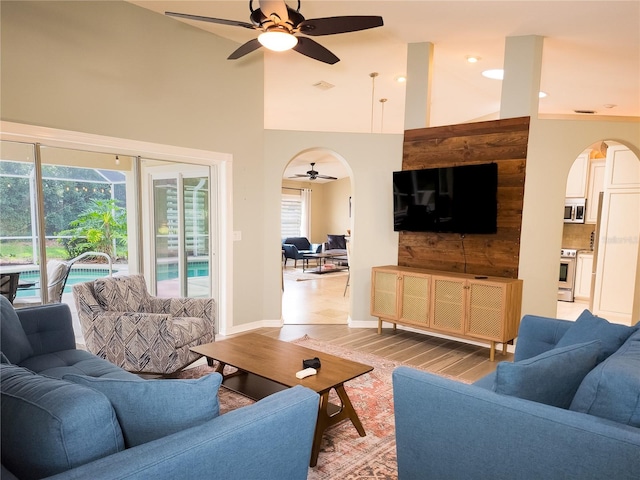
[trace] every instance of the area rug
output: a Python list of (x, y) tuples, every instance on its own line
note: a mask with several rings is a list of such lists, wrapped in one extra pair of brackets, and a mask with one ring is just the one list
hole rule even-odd
[[(324, 435), (317, 466), (309, 469), (308, 480), (354, 480), (358, 479), (393, 480), (397, 479), (397, 467), (395, 445), (392, 381), (392, 371), (401, 364), (378, 356), (340, 347), (306, 337), (291, 342), (302, 346), (358, 362), (373, 366), (374, 370), (345, 384), (345, 389), (365, 429), (366, 437), (360, 437), (352, 423), (348, 421), (341, 422), (327, 430)], [(253, 403), (252, 401), (223, 387), (220, 391), (220, 401), (222, 413)], [(180, 378), (195, 378), (211, 372), (213, 368), (205, 365), (186, 370), (180, 374)]]

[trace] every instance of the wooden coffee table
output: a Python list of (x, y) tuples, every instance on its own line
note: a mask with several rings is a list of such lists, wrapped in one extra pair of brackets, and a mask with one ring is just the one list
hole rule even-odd
[[(316, 466), (324, 430), (349, 418), (362, 438), (366, 434), (344, 388), (344, 383), (373, 370), (373, 367), (258, 334), (249, 333), (220, 341), (190, 348), (195, 352), (218, 362), (216, 370), (223, 375), (223, 385), (256, 401), (278, 391), (298, 385), (302, 385), (316, 391), (320, 396), (318, 418), (313, 442), (310, 466)], [(317, 374), (299, 380), (294, 374), (302, 369), (302, 360), (318, 357), (322, 364)], [(334, 389), (342, 405), (335, 405), (329, 402), (329, 392)], [(224, 376), (223, 369), (227, 365), (237, 368), (236, 372)]]

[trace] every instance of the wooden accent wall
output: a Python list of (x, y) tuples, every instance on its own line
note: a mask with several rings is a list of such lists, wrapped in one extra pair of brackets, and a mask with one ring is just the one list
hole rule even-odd
[(462, 239), (460, 234), (409, 232), (400, 232), (399, 239), (398, 265), (434, 269), (443, 271), (514, 278), (518, 278), (518, 271), (526, 160), (529, 130), (529, 117), (410, 130), (405, 131), (402, 170), (409, 170), (496, 162), (498, 166), (498, 212), (496, 234), (468, 234)]

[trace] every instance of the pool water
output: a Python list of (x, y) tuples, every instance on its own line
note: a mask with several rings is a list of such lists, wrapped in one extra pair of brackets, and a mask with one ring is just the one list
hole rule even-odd
[[(178, 278), (178, 263), (170, 263), (168, 264), (160, 264), (156, 266), (156, 277), (158, 281)], [(190, 261), (187, 266), (187, 277), (189, 278), (207, 276), (209, 275), (209, 261)]]
[[(71, 293), (74, 284), (92, 281), (98, 278), (109, 276), (109, 268), (72, 268), (71, 272), (70, 272), (64, 289), (64, 293)], [(40, 277), (39, 271), (35, 270), (21, 272), (19, 278), (21, 282), (39, 283)], [(19, 289), (16, 296), (21, 297), (32, 296), (39, 295), (39, 289), (30, 288), (32, 289)], [(115, 269), (113, 273), (114, 275), (117, 271)]]

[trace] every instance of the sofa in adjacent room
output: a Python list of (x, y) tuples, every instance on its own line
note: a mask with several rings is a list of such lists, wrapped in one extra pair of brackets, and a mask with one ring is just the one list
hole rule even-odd
[(312, 390), (299, 386), (274, 394), (252, 405), (219, 415), (218, 391), (222, 378), (217, 372), (195, 380), (144, 380), (84, 350), (76, 349), (70, 310), (66, 304), (55, 304), (14, 310), (7, 298), (0, 297), (1, 387), (1, 476), (2, 480), (19, 479), (155, 479), (205, 478), (214, 479), (306, 479), (318, 409), (319, 396)]
[(526, 480), (605, 479), (628, 480), (640, 478), (640, 329), (608, 322), (585, 311), (575, 322), (528, 315), (522, 319), (513, 362), (500, 362), (494, 373), (470, 385), (406, 367), (398, 367), (393, 374), (394, 401), (399, 479), (521, 479)]
[(322, 244), (313, 244), (305, 237), (286, 237), (282, 243), (282, 247), (284, 258), (285, 267), (288, 259), (294, 259), (294, 267), (297, 267), (297, 260), (304, 260), (304, 256), (308, 254), (319, 253), (322, 251)]

